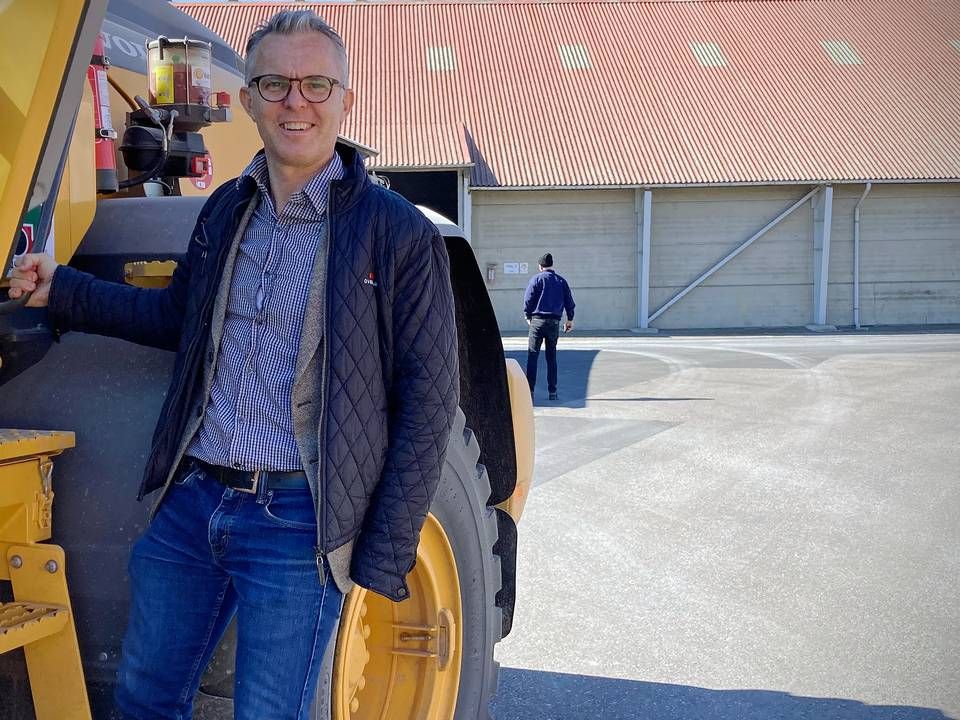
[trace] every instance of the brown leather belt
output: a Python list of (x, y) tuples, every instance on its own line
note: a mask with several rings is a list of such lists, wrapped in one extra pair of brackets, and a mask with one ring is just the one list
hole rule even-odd
[(262, 483), (269, 490), (302, 489), (308, 489), (309, 485), (306, 474), (302, 471), (268, 471), (262, 470), (252, 471), (229, 468), (210, 464), (195, 458), (187, 458), (186, 462), (190, 463), (194, 466), (201, 469), (223, 485), (241, 492), (255, 494)]

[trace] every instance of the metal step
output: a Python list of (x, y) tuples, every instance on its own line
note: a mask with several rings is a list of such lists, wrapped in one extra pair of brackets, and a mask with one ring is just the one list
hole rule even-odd
[(0, 654), (26, 645), (59, 632), (66, 626), (69, 618), (69, 612), (65, 607), (22, 602), (12, 602), (8, 603), (0, 603)]

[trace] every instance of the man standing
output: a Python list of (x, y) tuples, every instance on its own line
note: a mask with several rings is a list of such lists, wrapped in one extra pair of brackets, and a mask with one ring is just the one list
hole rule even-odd
[(526, 373), (532, 397), (536, 383), (538, 359), (541, 345), (545, 340), (549, 400), (557, 400), (557, 346), (560, 324), (564, 310), (567, 317), (563, 332), (572, 331), (575, 304), (567, 281), (553, 270), (553, 256), (548, 252), (541, 256), (538, 262), (540, 272), (531, 279), (525, 291), (524, 310), (529, 328), (528, 339), (528, 353)]
[(145, 470), (140, 496), (160, 489), (152, 521), (130, 556), (131, 609), (115, 699), (124, 719), (189, 718), (200, 677), (231, 617), (238, 617), (234, 716), (250, 720), (306, 719), (317, 685), (322, 655), (337, 626), (343, 595), (355, 582), (398, 602), (409, 596), (405, 578), (414, 565), (420, 531), (436, 489), (458, 398), (457, 347), (448, 262), (442, 237), (410, 203), (371, 182), (357, 153), (336, 143), (338, 129), (355, 102), (341, 36), (310, 10), (280, 12), (251, 34), (246, 49), (246, 86), (239, 94), (265, 145), (240, 177), (221, 186), (204, 205), (187, 249), (167, 289), (151, 290), (104, 282), (38, 254), (21, 258), (10, 297), (32, 290), (31, 306), (48, 305), (54, 331), (77, 330), (115, 336), (177, 352), (173, 376)]

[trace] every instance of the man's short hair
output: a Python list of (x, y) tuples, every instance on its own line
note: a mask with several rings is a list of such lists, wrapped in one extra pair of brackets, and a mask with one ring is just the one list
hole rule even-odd
[(541, 267), (547, 268), (553, 266), (553, 261), (552, 254), (548, 252), (544, 254), (539, 258), (538, 263)]
[(285, 10), (277, 13), (256, 27), (246, 43), (245, 62), (245, 81), (248, 85), (252, 77), (256, 48), (265, 37), (271, 34), (290, 35), (307, 32), (317, 32), (327, 37), (335, 46), (342, 59), (344, 74), (344, 78), (338, 78), (345, 86), (349, 88), (349, 62), (345, 45), (342, 38), (336, 30), (312, 10), (305, 9), (301, 10)]

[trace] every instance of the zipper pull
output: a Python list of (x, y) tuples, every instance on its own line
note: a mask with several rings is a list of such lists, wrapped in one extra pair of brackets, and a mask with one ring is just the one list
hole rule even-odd
[(315, 550), (316, 562), (320, 584), (325, 586), (326, 580), (326, 574), (323, 562), (323, 555), (317, 545), (314, 549)]
[(200, 224), (201, 234), (196, 237), (197, 244), (202, 248), (201, 257), (201, 263), (206, 259), (209, 247), (209, 242), (205, 226), (206, 220), (205, 218)]

